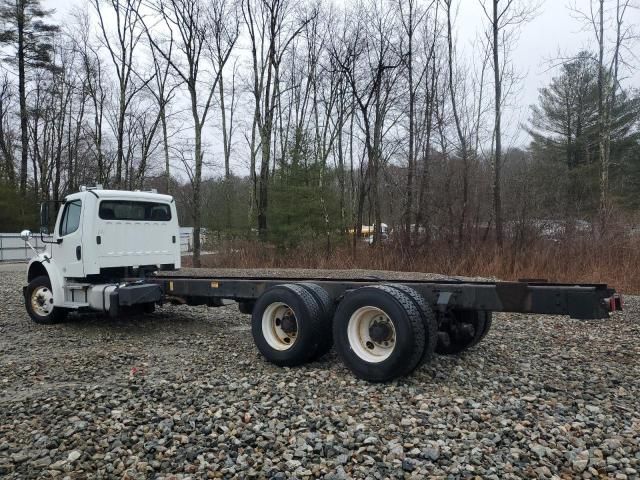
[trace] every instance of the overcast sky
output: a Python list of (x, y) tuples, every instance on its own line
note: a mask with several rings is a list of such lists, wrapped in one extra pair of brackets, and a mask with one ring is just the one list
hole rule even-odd
[[(513, 108), (507, 113), (512, 127), (516, 127), (519, 122), (526, 122), (529, 114), (529, 105), (537, 103), (539, 89), (547, 85), (558, 72), (558, 68), (552, 68), (555, 59), (576, 53), (582, 49), (597, 51), (597, 45), (594, 38), (593, 30), (585, 31), (569, 7), (575, 6), (584, 11), (588, 11), (590, 0), (543, 0), (535, 17), (522, 27), (521, 34), (512, 56), (518, 74), (524, 77), (520, 85), (519, 98), (511, 101), (521, 106), (519, 109)], [(484, 13), (477, 0), (461, 0), (461, 6), (458, 11), (457, 27), (460, 40), (468, 36), (467, 43), (473, 42), (479, 29), (483, 28)], [(628, 12), (627, 23), (640, 26), (640, 9)], [(634, 76), (625, 80), (625, 84), (636, 88), (640, 87), (640, 70), (636, 69)], [(511, 141), (520, 144), (528, 141), (526, 133), (520, 131), (520, 137)], [(607, 0), (611, 6), (616, 4)], [(512, 133), (519, 130), (515, 128)]]
[[(528, 23), (523, 26), (518, 42), (512, 53), (513, 61), (519, 75), (523, 77), (517, 96), (511, 99), (512, 106), (505, 113), (506, 133), (512, 138), (506, 139), (509, 144), (524, 145), (528, 143), (527, 135), (518, 128), (519, 123), (526, 122), (529, 114), (529, 105), (537, 102), (539, 89), (547, 84), (559, 71), (551, 66), (553, 61), (561, 55), (572, 55), (584, 48), (595, 52), (596, 48), (593, 31), (584, 31), (579, 21), (572, 16), (569, 6), (575, 6), (582, 10), (588, 11), (590, 0), (538, 0), (540, 7), (535, 17)], [(455, 27), (457, 32), (460, 48), (470, 54), (479, 31), (485, 27), (486, 20), (478, 0), (459, 0), (456, 23)], [(56, 9), (55, 20), (59, 23), (63, 23), (63, 17), (72, 6), (81, 4), (88, 0), (43, 0), (47, 7)], [(634, 75), (624, 81), (626, 85), (636, 88), (640, 87), (640, 69), (636, 68)], [(627, 23), (640, 26), (640, 10), (632, 10), (627, 13)], [(612, 0), (607, 0), (612, 8), (615, 4)]]

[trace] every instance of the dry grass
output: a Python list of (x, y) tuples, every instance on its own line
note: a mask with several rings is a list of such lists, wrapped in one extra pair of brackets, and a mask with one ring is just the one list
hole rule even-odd
[[(202, 266), (224, 268), (280, 268), (367, 269), (428, 272), (452, 275), (491, 277), (507, 280), (527, 278), (545, 279), (558, 282), (595, 283), (606, 283), (625, 293), (640, 293), (640, 238), (612, 234), (605, 238), (596, 239), (590, 236), (552, 241), (547, 239), (538, 239), (518, 245), (510, 243), (500, 250), (489, 242), (476, 242), (458, 245), (453, 242), (442, 242), (419, 246), (408, 247), (399, 242), (389, 243), (375, 247), (359, 243), (355, 253), (350, 245), (337, 245), (328, 250), (323, 243), (308, 244), (293, 249), (283, 250), (255, 241), (237, 241), (224, 243), (216, 247), (216, 253), (202, 256)], [(190, 265), (190, 258), (185, 258), (185, 266)]]

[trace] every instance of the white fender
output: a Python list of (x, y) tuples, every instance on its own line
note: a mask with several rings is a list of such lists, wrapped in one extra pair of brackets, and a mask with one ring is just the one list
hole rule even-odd
[(28, 272), (31, 272), (32, 266), (35, 264), (40, 264), (47, 273), (50, 280), (54, 302), (54, 306), (58, 307), (62, 307), (65, 301), (64, 290), (64, 279), (60, 272), (60, 270), (56, 264), (54, 259), (50, 258), (47, 254), (42, 253), (39, 254), (30, 261), (28, 267)]

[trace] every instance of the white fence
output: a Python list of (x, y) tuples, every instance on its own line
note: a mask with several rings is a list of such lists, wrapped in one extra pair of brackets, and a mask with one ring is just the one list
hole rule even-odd
[[(7, 261), (26, 261), (33, 257), (34, 253), (29, 247), (26, 242), (21, 239), (19, 233), (0, 233), (0, 262)], [(39, 234), (34, 233), (34, 235), (30, 243), (40, 252), (45, 250), (45, 245), (42, 241)], [(50, 237), (45, 235), (44, 240), (50, 240)]]
[(180, 235), (180, 241), (181, 253), (183, 254), (192, 252), (193, 248), (193, 240), (192, 236), (188, 233), (181, 232)]
[(189, 253), (193, 251), (193, 227), (180, 227), (179, 231), (180, 235), (180, 242), (181, 252), (183, 255)]

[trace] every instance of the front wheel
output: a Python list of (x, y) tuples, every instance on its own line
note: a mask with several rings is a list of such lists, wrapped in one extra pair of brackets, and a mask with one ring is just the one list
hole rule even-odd
[(25, 292), (25, 303), (26, 309), (33, 321), (40, 324), (54, 324), (64, 320), (67, 314), (67, 310), (54, 306), (54, 299), (49, 278), (45, 275), (34, 278), (29, 284)]

